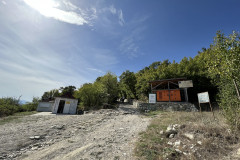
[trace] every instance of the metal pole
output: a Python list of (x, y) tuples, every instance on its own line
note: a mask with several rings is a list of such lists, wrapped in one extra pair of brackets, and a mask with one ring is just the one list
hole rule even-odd
[(209, 103), (211, 110), (212, 113), (215, 120), (215, 118), (213, 108), (212, 108), (210, 100), (209, 99)]
[(184, 88), (185, 97), (185, 101), (188, 102), (188, 97), (187, 88)]
[(168, 81), (168, 86), (169, 98), (169, 103), (170, 101), (170, 88), (169, 83)]

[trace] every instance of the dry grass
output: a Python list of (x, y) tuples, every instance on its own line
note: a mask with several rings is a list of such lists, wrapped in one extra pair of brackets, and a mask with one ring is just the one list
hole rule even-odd
[[(135, 150), (136, 156), (140, 159), (146, 159), (151, 160), (158, 159), (195, 159), (199, 160), (204, 159), (220, 159), (225, 156), (233, 150), (233, 146), (238, 143), (238, 136), (232, 134), (229, 128), (220, 112), (215, 112), (215, 119), (211, 112), (204, 112), (201, 114), (198, 112), (151, 112), (147, 114), (154, 117), (151, 123), (146, 131), (141, 133), (139, 141), (136, 146)], [(171, 139), (166, 136), (166, 134), (160, 134), (161, 131), (165, 131), (169, 124), (179, 124), (180, 126), (177, 133), (174, 138)], [(185, 133), (190, 133), (194, 135), (194, 139), (192, 141), (184, 136)], [(173, 143), (180, 140), (181, 141), (181, 145), (177, 147), (176, 146), (167, 144), (169, 141)], [(178, 149), (182, 152), (178, 152), (174, 149)], [(198, 143), (200, 140), (201, 144)]]
[(0, 125), (2, 125), (8, 123), (17, 123), (21, 122), (20, 118), (21, 118), (28, 115), (36, 114), (38, 112), (34, 111), (29, 111), (31, 112), (18, 112), (13, 114), (13, 115), (1, 118), (0, 119)]

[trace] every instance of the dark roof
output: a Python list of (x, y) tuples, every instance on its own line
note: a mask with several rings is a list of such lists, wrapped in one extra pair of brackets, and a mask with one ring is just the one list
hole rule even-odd
[(62, 98), (69, 99), (73, 99), (77, 100), (79, 99), (68, 97), (64, 97), (58, 96), (60, 97), (53, 97), (56, 98)]
[(176, 81), (187, 80), (187, 78), (183, 77), (184, 78), (179, 78), (167, 79), (157, 80), (153, 81), (149, 81), (149, 83), (163, 82), (166, 81), (166, 82), (169, 81)]

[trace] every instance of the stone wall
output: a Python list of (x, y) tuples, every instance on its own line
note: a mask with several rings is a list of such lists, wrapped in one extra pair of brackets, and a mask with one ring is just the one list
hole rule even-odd
[(173, 111), (178, 111), (195, 112), (199, 110), (195, 107), (195, 105), (191, 103), (181, 102), (158, 102), (154, 104), (149, 103), (135, 102), (132, 104), (134, 105), (140, 109), (142, 111), (152, 111), (156, 110)]

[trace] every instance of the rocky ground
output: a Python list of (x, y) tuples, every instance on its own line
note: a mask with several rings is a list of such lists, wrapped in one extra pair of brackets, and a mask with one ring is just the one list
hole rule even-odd
[(14, 123), (8, 123), (0, 126), (0, 159), (32, 159), (36, 160), (41, 159), (80, 159), (84, 160), (99, 159), (111, 159), (115, 160), (122, 159), (134, 159), (133, 151), (135, 143), (138, 137), (138, 133), (145, 130), (149, 123), (149, 119), (140, 115), (136, 108), (130, 105), (125, 105), (121, 104), (119, 108), (115, 110), (109, 109), (101, 110), (82, 115), (37, 115), (27, 116)]

